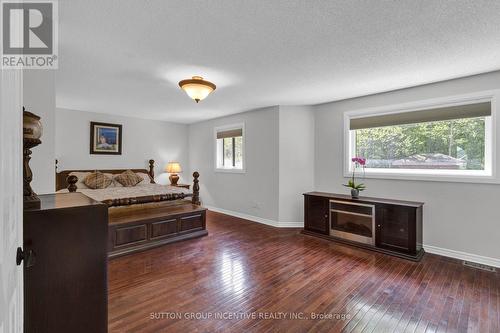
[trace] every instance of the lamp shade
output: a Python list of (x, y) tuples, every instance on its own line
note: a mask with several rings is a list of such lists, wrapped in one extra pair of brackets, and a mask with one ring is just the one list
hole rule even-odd
[(206, 98), (210, 93), (216, 89), (216, 86), (212, 83), (203, 79), (202, 77), (198, 76), (193, 76), (192, 79), (183, 80), (179, 82), (179, 86), (185, 91), (188, 96), (196, 101), (197, 103), (202, 100)]
[(182, 171), (182, 169), (179, 163), (177, 162), (170, 162), (167, 164), (166, 171), (168, 173), (181, 173)]

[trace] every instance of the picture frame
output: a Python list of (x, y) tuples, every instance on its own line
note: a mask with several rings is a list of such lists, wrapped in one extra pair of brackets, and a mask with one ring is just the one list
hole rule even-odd
[(97, 122), (90, 122), (90, 154), (109, 155), (122, 155), (122, 125), (118, 124), (105, 123)]

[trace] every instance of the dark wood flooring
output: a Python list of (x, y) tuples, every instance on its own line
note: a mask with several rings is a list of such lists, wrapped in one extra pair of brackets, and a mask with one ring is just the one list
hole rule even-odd
[[(427, 253), (420, 264), (299, 234), (297, 229), (278, 229), (209, 211), (207, 219), (209, 236), (168, 245), (151, 250), (114, 259), (109, 262), (109, 332), (370, 332), (500, 332), (500, 273), (491, 273), (462, 266), (461, 262)], [(319, 314), (332, 318), (316, 319)]]

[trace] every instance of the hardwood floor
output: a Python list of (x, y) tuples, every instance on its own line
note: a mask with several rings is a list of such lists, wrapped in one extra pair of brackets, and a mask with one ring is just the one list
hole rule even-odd
[[(207, 218), (208, 236), (201, 238), (177, 243), (111, 260), (109, 264), (109, 331), (116, 332), (376, 332), (500, 332), (500, 273), (492, 273), (465, 267), (458, 261), (428, 254), (418, 263), (354, 248), (299, 234), (297, 229), (279, 229), (209, 211)], [(314, 319), (314, 315), (335, 316), (327, 319)]]

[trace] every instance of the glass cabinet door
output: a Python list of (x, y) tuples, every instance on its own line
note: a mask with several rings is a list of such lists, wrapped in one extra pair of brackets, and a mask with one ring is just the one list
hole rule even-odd
[(411, 215), (408, 207), (386, 205), (377, 206), (376, 217), (376, 246), (398, 251), (409, 252), (411, 251), (410, 245), (411, 243), (411, 239), (414, 235), (409, 232), (414, 224), (414, 220), (412, 223)]
[(328, 234), (328, 199), (322, 197), (312, 196), (305, 196), (305, 229), (326, 234)]

